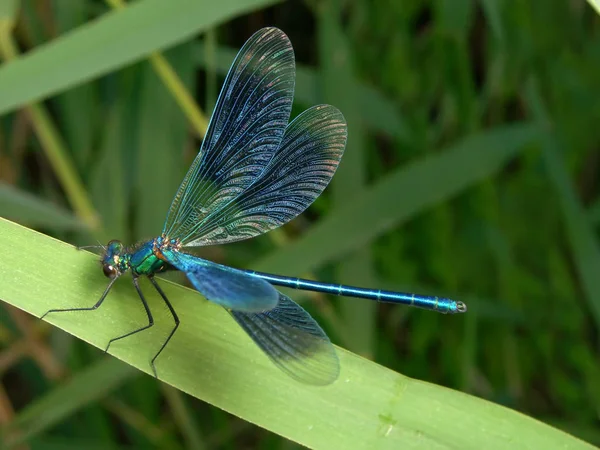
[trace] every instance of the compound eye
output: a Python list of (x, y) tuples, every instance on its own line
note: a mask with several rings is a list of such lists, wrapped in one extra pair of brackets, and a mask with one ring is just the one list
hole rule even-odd
[(107, 245), (107, 251), (109, 254), (116, 255), (120, 255), (123, 251), (123, 245), (120, 241), (116, 240), (111, 240)]
[(114, 278), (116, 275), (117, 277), (117, 269), (111, 265), (109, 265), (105, 264), (104, 266), (103, 264), (103, 272), (105, 276), (109, 278)]

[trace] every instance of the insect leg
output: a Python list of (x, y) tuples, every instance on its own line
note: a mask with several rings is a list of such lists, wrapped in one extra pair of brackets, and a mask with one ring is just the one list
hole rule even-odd
[(50, 313), (59, 312), (83, 311), (92, 311), (97, 309), (103, 302), (107, 296), (114, 283), (118, 277), (114, 277), (110, 282), (106, 288), (102, 295), (95, 305), (91, 307), (76, 308), (58, 309), (50, 309), (39, 318), (44, 320), (44, 317)]
[(151, 362), (152, 368), (156, 376), (156, 371), (154, 363), (157, 358), (164, 349), (176, 331), (179, 326), (180, 321), (173, 307), (167, 297), (153, 277), (148, 277), (158, 292), (169, 309), (173, 317), (175, 324), (174, 328), (173, 328), (165, 341), (159, 350), (153, 358)]
[[(134, 288), (135, 287), (143, 306), (147, 315), (148, 320), (148, 324), (144, 326), (118, 337), (111, 339), (108, 343), (104, 351), (107, 352), (111, 344), (116, 341), (125, 338), (142, 331), (148, 329), (154, 325), (154, 321), (153, 317), (146, 300), (139, 286), (138, 278), (134, 276), (133, 279)], [(156, 378), (156, 371), (153, 372)]]

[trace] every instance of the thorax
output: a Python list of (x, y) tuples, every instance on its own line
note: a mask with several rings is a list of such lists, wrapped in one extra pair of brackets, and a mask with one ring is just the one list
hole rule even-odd
[(156, 256), (154, 251), (155, 245), (155, 239), (154, 239), (141, 244), (130, 252), (129, 257), (129, 261), (130, 267), (134, 274), (150, 276), (165, 269), (167, 264)]

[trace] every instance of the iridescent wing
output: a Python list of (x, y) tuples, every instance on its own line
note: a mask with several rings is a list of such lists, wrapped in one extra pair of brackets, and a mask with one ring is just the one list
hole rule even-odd
[(197, 230), (210, 213), (221, 208), (235, 198), (259, 177), (279, 146), (289, 119), (293, 97), (295, 73), (294, 53), (288, 38), (282, 31), (275, 28), (264, 28), (255, 33), (244, 45), (235, 59), (225, 80), (200, 151), (185, 177), (171, 205), (163, 230), (163, 236), (189, 241), (197, 234)]
[(276, 308), (260, 313), (245, 313), (237, 311), (230, 311), (231, 315), (253, 340), (277, 366), (293, 378), (304, 383), (315, 385), (326, 385), (335, 381), (339, 375), (339, 362), (335, 349), (326, 334), (311, 316), (302, 308), (288, 297), (279, 292), (279, 302)]
[(311, 108), (299, 115), (286, 129), (281, 146), (259, 178), (236, 198), (209, 213), (194, 231), (193, 235), (188, 235), (182, 242), (184, 246), (196, 246), (228, 243), (252, 237), (266, 232), (284, 224), (304, 211), (323, 191), (336, 171), (345, 147), (347, 136), (347, 125), (341, 112), (331, 105), (320, 105)]
[(175, 251), (167, 250), (162, 253), (170, 265), (184, 272), (194, 287), (209, 300), (228, 309), (246, 312), (261, 312), (275, 308), (279, 300), (279, 293), (274, 287), (264, 280), (254, 277), (236, 269), (208, 261), (195, 256)]

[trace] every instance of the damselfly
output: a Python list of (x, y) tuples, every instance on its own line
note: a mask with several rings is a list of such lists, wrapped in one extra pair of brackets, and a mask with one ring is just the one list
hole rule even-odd
[(183, 252), (183, 248), (229, 243), (253, 237), (283, 225), (304, 211), (324, 190), (337, 168), (346, 145), (347, 127), (343, 115), (331, 105), (320, 105), (308, 109), (289, 124), (295, 81), (295, 61), (291, 43), (283, 32), (275, 28), (265, 28), (254, 34), (244, 45), (235, 59), (225, 80), (201, 148), (173, 200), (161, 236), (130, 248), (113, 239), (106, 246), (101, 260), (104, 273), (111, 281), (94, 306), (87, 308), (53, 309), (44, 314), (68, 311), (95, 310), (102, 304), (116, 280), (126, 272), (131, 271), (134, 284), (148, 318), (148, 325), (110, 340), (105, 350), (114, 342), (151, 327), (155, 321), (137, 281), (140, 276), (147, 276), (169, 309), (176, 324), (150, 363), (156, 377), (155, 362), (179, 326), (177, 313), (153, 276), (168, 269), (183, 271), (194, 287), (209, 300), (224, 307), (262, 350), (278, 367), (297, 380), (314, 385), (330, 384), (339, 376), (339, 363), (335, 350), (326, 334), (311, 316), (287, 296), (277, 291), (273, 285), (408, 305), (445, 313), (466, 312), (466, 304), (449, 299), (324, 283), (227, 267)]

